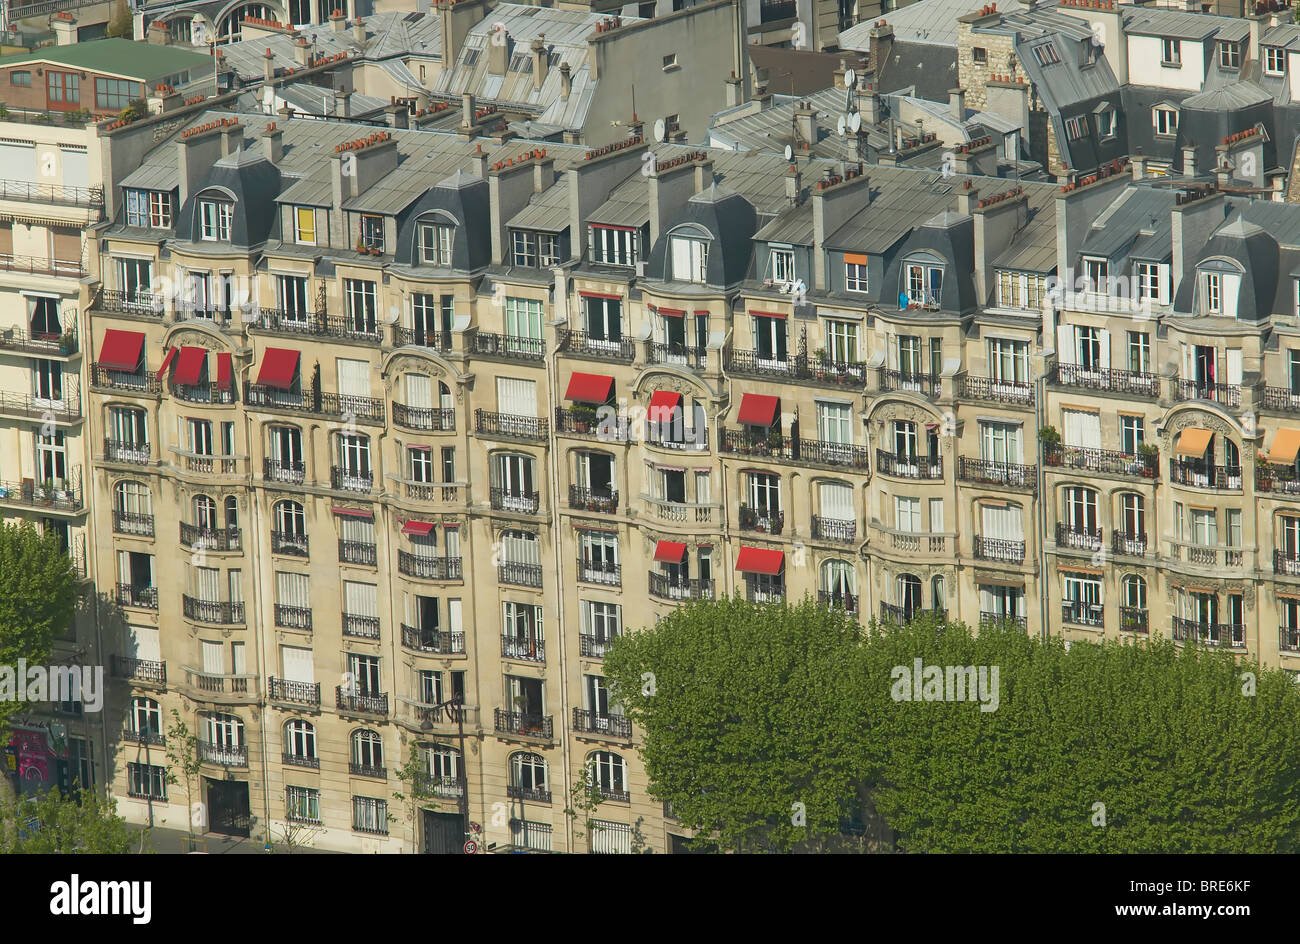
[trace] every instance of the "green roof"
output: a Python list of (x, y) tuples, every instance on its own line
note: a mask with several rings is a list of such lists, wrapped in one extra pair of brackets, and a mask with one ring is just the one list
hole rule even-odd
[(119, 38), (112, 38), (59, 46), (44, 47), (25, 53), (0, 56), (0, 69), (25, 62), (44, 62), (75, 67), (91, 72), (97, 72), (148, 81), (187, 71), (212, 70), (213, 64), (210, 56), (185, 47), (159, 45)]

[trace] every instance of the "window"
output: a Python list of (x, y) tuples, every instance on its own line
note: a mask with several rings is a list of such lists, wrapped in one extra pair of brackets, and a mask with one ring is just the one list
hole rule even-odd
[(369, 437), (364, 435), (339, 435), (339, 456), (341, 471), (345, 479), (344, 487), (348, 488), (369, 490), (372, 476), (370, 462)]
[(1172, 67), (1179, 67), (1181, 64), (1181, 41), (1176, 38), (1165, 37), (1161, 39), (1162, 59), (1162, 65)]
[(1203, 273), (1201, 285), (1204, 312), (1208, 314), (1221, 314), (1223, 307), (1221, 276), (1217, 273)]
[(988, 57), (987, 49), (983, 47), (973, 47), (972, 52), (972, 58), (975, 65), (987, 65)]
[(592, 261), (598, 264), (633, 267), (638, 260), (637, 233), (633, 228), (592, 225), (589, 229), (589, 248)]
[(511, 233), (513, 265), (534, 268), (544, 268), (558, 265), (559, 259), (557, 237), (552, 234), (516, 230)]
[(10, 72), (10, 83), (14, 86), (31, 87), (32, 83), (32, 72), (25, 70), (14, 70)]
[(1219, 64), (1221, 68), (1234, 70), (1239, 69), (1241, 58), (1241, 48), (1238, 43), (1230, 41), (1218, 41)]
[(853, 445), (852, 418), (852, 407), (847, 404), (817, 402), (818, 435), (822, 442), (849, 446)]
[(1117, 121), (1117, 115), (1115, 110), (1109, 108), (1097, 114), (1096, 119), (1098, 136), (1104, 138), (1113, 137), (1116, 133)]
[(1103, 620), (1102, 597), (1102, 585), (1099, 579), (1066, 573), (1063, 578), (1063, 611), (1065, 621), (1083, 625), (1100, 626)]
[(384, 835), (388, 835), (388, 817), (386, 800), (364, 797), (353, 797), (353, 827), (354, 831)]
[(795, 257), (792, 249), (771, 249), (771, 262), (772, 280), (777, 283), (787, 284), (795, 281)]
[(1088, 136), (1088, 126), (1086, 117), (1080, 116), (1065, 119), (1066, 136), (1070, 140), (1077, 140)]
[(1139, 262), (1134, 265), (1137, 281), (1138, 298), (1153, 301), (1159, 301), (1161, 293), (1161, 266), (1156, 263)]
[[(383, 251), (384, 245), (384, 218), (378, 215), (370, 214), (362, 214), (359, 220), (359, 239), (362, 246), (368, 249)], [(450, 261), (441, 264), (450, 264)]]
[(781, 515), (780, 482), (780, 476), (763, 473), (749, 473), (748, 478), (749, 506), (758, 514), (765, 517), (775, 517)]
[(1067, 487), (1064, 491), (1065, 522), (1071, 532), (1091, 535), (1098, 530), (1098, 509), (1097, 492), (1091, 489), (1079, 487)]
[(545, 795), (543, 802), (549, 802), (550, 796), (547, 786), (547, 765), (545, 759), (537, 754), (529, 752), (518, 752), (510, 756), (510, 784), (513, 793), (524, 793), (535, 799), (541, 800), (541, 794)]
[[(370, 280), (344, 279), (344, 289), (348, 326), (352, 331), (362, 334), (373, 334), (376, 329), (376, 283)], [(369, 367), (367, 366), (358, 372), (364, 376), (368, 376)]]
[(678, 68), (677, 56), (675, 53), (671, 53), (662, 57), (662, 70), (666, 72)]
[(859, 358), (858, 350), (858, 324), (854, 322), (827, 321), (826, 325), (827, 339), (827, 354), (832, 363), (841, 364), (851, 364), (857, 362)]
[(425, 264), (443, 267), (450, 267), (452, 262), (452, 253), (454, 226), (443, 223), (421, 223), (418, 228), (418, 241), (419, 261)]
[(316, 245), (316, 232), (315, 209), (311, 207), (293, 207), (294, 221), (295, 242), (305, 245)]
[(1177, 133), (1178, 123), (1178, 111), (1174, 108), (1164, 105), (1159, 105), (1154, 107), (1152, 111), (1154, 130), (1157, 135), (1173, 136)]
[(199, 204), (200, 224), (200, 239), (207, 241), (228, 241), (230, 237), (230, 232), (233, 208), (233, 204), (227, 201), (209, 200), (200, 200)]
[(580, 601), (580, 624), (582, 637), (580, 641), (583, 656), (602, 657), (609, 642), (620, 634), (621, 622), (621, 605), (612, 603), (589, 601)]
[(993, 338), (989, 340), (989, 370), (991, 379), (1005, 383), (1028, 384), (1028, 341)]
[(150, 191), (148, 195), (149, 209), (149, 225), (153, 228), (170, 228), (172, 224), (172, 207), (171, 194), (167, 192)]
[(1008, 270), (999, 270), (998, 275), (998, 303), (1000, 307), (1034, 311), (1041, 311), (1046, 293), (1045, 276), (1028, 273), (1020, 273)]
[(317, 758), (316, 743), (316, 736), (314, 726), (308, 721), (296, 719), (288, 722), (285, 727), (285, 754), (298, 759), (313, 759)]
[(291, 822), (317, 824), (321, 822), (319, 804), (319, 789), (293, 786), (286, 786), (286, 819)]
[(1012, 424), (980, 422), (981, 438), (981, 459), (992, 462), (1018, 464), (1021, 462), (1021, 426)]
[(161, 800), (166, 800), (166, 769), (160, 766), (136, 763), (127, 763), (128, 779), (128, 792), (131, 797), (138, 798)]
[(1128, 370), (1133, 373), (1144, 374), (1150, 373), (1151, 361), (1150, 335), (1146, 333), (1129, 331), (1127, 335), (1128, 341)]
[(943, 270), (941, 266), (918, 264), (909, 264), (906, 268), (906, 293), (909, 304), (930, 308), (938, 308), (940, 304)]
[(861, 261), (849, 259), (846, 255), (845, 270), (845, 291), (864, 293), (868, 291), (868, 269), (864, 256)]
[(141, 84), (127, 80), (98, 77), (95, 80), (95, 99), (97, 108), (119, 111), (128, 107), (132, 101), (142, 98)]
[(1033, 47), (1032, 51), (1040, 65), (1046, 66), (1060, 62), (1060, 58), (1054, 43), (1050, 41)]
[(1263, 70), (1266, 75), (1281, 76), (1285, 74), (1285, 51), (1282, 47), (1265, 46), (1264, 51), (1264, 66)]
[(47, 71), (46, 75), (47, 83), (48, 101), (51, 106), (62, 105), (76, 105), (80, 103), (79, 90), (80, 79), (79, 74)]
[(1128, 415), (1120, 414), (1121, 450), (1127, 455), (1137, 455), (1139, 448), (1144, 444), (1144, 424), (1143, 417), (1139, 415)]
[(354, 768), (361, 768), (371, 771), (378, 770), (384, 766), (382, 737), (377, 733), (370, 730), (361, 730), (354, 733), (352, 737), (352, 764)]
[(1085, 277), (1089, 292), (1106, 293), (1109, 286), (1108, 261), (1104, 259), (1092, 258), (1084, 258)]
[(544, 661), (544, 644), (543, 611), (540, 606), (506, 601), (503, 605), (503, 655), (510, 658), (539, 662)]
[(130, 730), (139, 735), (150, 735), (161, 736), (163, 732), (161, 708), (157, 702), (150, 698), (137, 696), (132, 699), (132, 710), (130, 720)]
[[(675, 236), (670, 238), (670, 255), (673, 280), (697, 283), (705, 283), (707, 279), (708, 242), (704, 240)], [(791, 257), (791, 268), (793, 268), (793, 258)]]
[(592, 754), (588, 763), (588, 771), (591, 782), (606, 799), (628, 799), (627, 786), (626, 765), (620, 755), (611, 752), (597, 751)]

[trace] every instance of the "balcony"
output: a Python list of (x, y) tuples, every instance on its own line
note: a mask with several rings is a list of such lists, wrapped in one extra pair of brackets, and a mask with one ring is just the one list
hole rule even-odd
[(133, 394), (156, 396), (160, 394), (162, 389), (161, 379), (156, 373), (148, 370), (138, 371), (125, 371), (107, 368), (97, 363), (91, 365), (90, 385), (92, 389), (115, 391)]
[(428, 408), (412, 407), (394, 401), (392, 405), (392, 419), (394, 424), (410, 429), (429, 431), (455, 431), (455, 408)]
[(1056, 444), (1045, 446), (1044, 457), (1047, 466), (1149, 479), (1158, 479), (1158, 457), (1154, 454), (1149, 456), (1128, 454), (1118, 451)]
[(545, 738), (553, 738), (553, 720), (551, 716), (534, 715), (508, 711), (494, 708), (494, 730), (498, 733)]
[(163, 685), (167, 684), (167, 674), (165, 662), (115, 656), (111, 658), (111, 673), (115, 678)]
[(619, 493), (611, 488), (587, 488), (575, 485), (571, 485), (569, 489), (569, 505), (571, 509), (585, 510), (605, 514), (613, 514), (617, 513), (619, 501)]
[(329, 315), (322, 312), (288, 311), (280, 309), (261, 308), (249, 326), (253, 329), (277, 334), (300, 335), (355, 341), (368, 341), (377, 342), (382, 340), (382, 328), (373, 317), (355, 317), (348, 315)]
[(556, 407), (555, 412), (555, 433), (560, 434), (577, 435), (596, 439), (603, 442), (626, 442), (629, 438), (629, 421), (626, 415), (578, 407)]
[(1293, 467), (1258, 464), (1256, 468), (1256, 490), (1277, 495), (1300, 496), (1300, 480)]
[(305, 483), (305, 463), (301, 461), (289, 462), (267, 458), (263, 462), (263, 482), (268, 482), (301, 485)]
[(355, 541), (351, 541), (340, 539), (338, 543), (338, 559), (340, 563), (354, 564), (373, 567), (377, 565), (377, 548), (375, 544)]
[(1212, 383), (1195, 380), (1175, 379), (1173, 383), (1174, 387), (1174, 399), (1178, 401), (1207, 400), (1223, 406), (1240, 407), (1240, 387), (1235, 385)]
[(80, 399), (75, 392), (69, 391), (57, 399), (0, 391), (0, 414), (7, 416), (38, 420), (44, 423), (51, 422), (69, 424), (81, 421)]
[(1092, 528), (1073, 526), (1063, 522), (1057, 522), (1055, 530), (1055, 541), (1058, 548), (1088, 551), (1096, 551), (1102, 547), (1102, 530), (1098, 528)]
[(1169, 560), (1190, 563), (1205, 567), (1228, 568), (1237, 568), (1243, 566), (1244, 554), (1241, 548), (1221, 545), (1212, 545), (1174, 541), (1169, 541)]
[(542, 362), (545, 357), (545, 341), (541, 338), (531, 338), (495, 333), (477, 331), (472, 334), (471, 352), (475, 355), (503, 358), (513, 360)]
[(240, 602), (230, 602), (202, 600), (183, 594), (183, 615), (188, 619), (198, 622), (221, 625), (239, 625), (245, 622), (244, 604)]
[(621, 566), (615, 562), (599, 560), (584, 559), (580, 557), (577, 561), (577, 575), (580, 582), (611, 586), (621, 586)]
[(794, 447), (792, 441), (777, 431), (765, 432), (755, 432), (750, 428), (737, 430), (722, 428), (719, 432), (719, 449), (720, 453), (775, 459), (792, 459)]
[(319, 392), (310, 387), (298, 391), (288, 390), (266, 385), (252, 384), (245, 387), (244, 403), (254, 409), (268, 409), (288, 411), (340, 419), (344, 422), (363, 422), (383, 424), (386, 416), (384, 400), (375, 398)]
[(147, 317), (161, 320), (165, 314), (166, 297), (162, 294), (104, 289), (100, 292), (93, 305), (97, 310), (140, 317)]
[(498, 583), (537, 588), (541, 588), (543, 577), (542, 566), (538, 564), (519, 562), (503, 561), (498, 564)]
[(643, 442), (660, 448), (681, 451), (707, 451), (709, 447), (709, 438), (707, 428), (688, 429), (679, 421), (646, 421)]
[(522, 514), (533, 515), (539, 514), (539, 495), (537, 491), (525, 492), (497, 487), (490, 487), (489, 492), (490, 507), (494, 510), (513, 512)]
[(707, 349), (702, 347), (654, 342), (646, 342), (646, 362), (650, 364), (666, 364), (682, 367), (694, 371), (706, 370), (707, 364)]
[(577, 733), (602, 735), (614, 738), (627, 739), (632, 738), (632, 725), (629, 719), (621, 715), (601, 714), (591, 710), (573, 708), (573, 730)]
[(668, 501), (643, 494), (637, 497), (649, 506), (650, 511), (660, 520), (679, 523), (694, 522), (709, 522), (713, 520), (713, 515), (716, 505)]
[(162, 732), (149, 730), (142, 731), (126, 727), (122, 733), (122, 741), (145, 746), (165, 746), (166, 740), (165, 736)]
[(154, 534), (154, 515), (128, 512), (112, 509), (112, 529), (115, 533), (152, 538)]
[(274, 622), (277, 627), (306, 630), (311, 630), (313, 626), (312, 615), (312, 609), (308, 607), (286, 605), (277, 603), (274, 607)]
[(980, 629), (1006, 627), (1011, 627), (1023, 631), (1027, 630), (1027, 616), (985, 611), (980, 611), (979, 622)]
[(1147, 536), (1145, 532), (1113, 531), (1112, 536), (1112, 552), (1118, 555), (1142, 557), (1147, 554), (1148, 546)]
[(19, 482), (0, 482), (0, 504), (13, 506), (17, 505), (67, 513), (78, 513), (84, 508), (83, 494), (79, 486), (80, 478), (79, 468), (74, 468), (73, 480), (56, 485), (40, 485), (29, 479)]
[(845, 443), (804, 439), (796, 439), (794, 443), (793, 461), (852, 468), (865, 471), (870, 470), (870, 454), (867, 447)]
[(148, 464), (152, 461), (152, 452), (150, 444), (123, 441), (106, 438), (104, 442), (104, 461), (109, 462), (117, 462), (141, 465)]
[[(94, 208), (102, 208), (104, 204), (104, 191), (102, 187), (65, 186), (46, 183), (34, 183), (20, 180), (0, 179), (0, 200), (13, 200), (25, 203), (38, 203), (42, 204)], [(11, 12), (14, 14), (31, 15), (26, 12), (29, 8), (15, 4)]]
[(462, 778), (447, 776), (433, 776), (422, 773), (417, 779), (417, 788), (426, 795), (447, 799), (454, 799), (464, 796), (466, 792), (466, 784)]
[(331, 488), (336, 490), (367, 494), (373, 490), (374, 480), (372, 471), (336, 466), (331, 466), (331, 474), (330, 478)]
[(78, 352), (78, 338), (75, 332), (70, 330), (62, 334), (32, 331), (19, 327), (11, 327), (0, 330), (0, 350), (43, 357), (70, 357)]
[(776, 535), (780, 535), (783, 529), (784, 521), (784, 512), (769, 509), (753, 508), (742, 504), (739, 508), (738, 522), (739, 530)]
[(941, 378), (935, 374), (880, 368), (878, 372), (879, 390), (883, 392), (896, 391), (911, 392), (930, 399), (937, 399), (941, 393)]
[(672, 601), (699, 600), (711, 600), (715, 598), (715, 584), (713, 580), (705, 580), (693, 578), (673, 578), (665, 574), (649, 570), (647, 577), (649, 595), (655, 598)]
[(229, 405), (238, 402), (232, 384), (220, 386), (215, 382), (191, 385), (171, 383), (171, 394), (177, 399), (187, 402), (216, 405)]
[(388, 714), (388, 697), (386, 693), (363, 694), (345, 691), (343, 686), (336, 686), (336, 706), (338, 710), (354, 713), (385, 716)]
[(1245, 639), (1245, 626), (1241, 624), (1205, 623), (1190, 619), (1175, 617), (1172, 622), (1172, 636), (1176, 642), (1198, 642), (1208, 647), (1229, 648), (1244, 648), (1246, 644)]
[(549, 805), (552, 801), (552, 794), (550, 790), (534, 787), (526, 787), (512, 783), (507, 785), (507, 796), (513, 799)]
[(1130, 396), (1139, 396), (1156, 399), (1160, 396), (1160, 375), (1107, 368), (1087, 368), (1079, 365), (1057, 364), (1050, 375), (1051, 381), (1056, 385), (1091, 390), (1112, 392)]
[(631, 363), (635, 358), (636, 348), (634, 340), (623, 338), (610, 339), (594, 336), (584, 330), (573, 329), (562, 332), (559, 350), (566, 354), (594, 357), (604, 360), (613, 360)]
[(749, 602), (758, 603), (781, 603), (785, 601), (786, 591), (783, 576), (782, 578), (761, 582), (751, 578), (746, 578), (746, 598)]
[(1279, 630), (1279, 649), (1284, 652), (1300, 652), (1300, 628), (1283, 626)]
[(6, 271), (25, 274), (50, 276), (73, 279), (81, 279), (87, 274), (81, 260), (62, 260), (0, 252), (0, 271)]
[(387, 780), (387, 771), (386, 767), (360, 763), (352, 760), (349, 764), (349, 774), (352, 776)]
[(501, 655), (506, 658), (537, 663), (545, 663), (544, 639), (522, 636), (502, 635)]
[(246, 767), (248, 763), (248, 753), (246, 745), (223, 745), (200, 740), (197, 744), (197, 751), (199, 759), (204, 762), (229, 767)]
[(916, 606), (887, 604), (882, 602), (880, 606), (880, 617), (881, 621), (902, 625), (931, 614), (937, 615), (941, 621), (947, 620), (947, 609), (937, 608), (928, 609)]
[(1104, 625), (1104, 609), (1102, 605), (1075, 600), (1063, 600), (1062, 605), (1062, 619), (1064, 623), (1099, 628)]
[(352, 614), (344, 612), (342, 616), (342, 634), (347, 637), (377, 640), (380, 638), (380, 619), (375, 616)]
[(1208, 463), (1182, 460), (1171, 457), (1169, 461), (1170, 481), (1175, 484), (1215, 490), (1235, 491), (1242, 489), (1242, 467), (1214, 465)]
[(1149, 619), (1147, 609), (1138, 607), (1120, 606), (1120, 630), (1124, 632), (1131, 632), (1145, 634), (1149, 632)]
[(452, 349), (452, 335), (451, 331), (431, 330), (421, 327), (410, 328), (395, 326), (393, 330), (393, 340), (394, 346), (417, 346), (443, 353), (449, 353)]
[[(617, 636), (609, 636), (591, 633), (579, 633), (580, 653), (581, 657), (604, 659), (611, 641)], [(711, 585), (708, 592), (712, 592)]]
[(208, 475), (232, 475), (239, 473), (239, 459), (227, 456), (219, 456), (203, 453), (192, 453), (180, 450), (173, 447), (173, 451), (184, 460), (184, 466), (187, 471)]
[(403, 647), (418, 652), (440, 654), (465, 654), (465, 634), (461, 632), (441, 632), (436, 629), (423, 629), (401, 624), (401, 642)]
[[(321, 767), (319, 757), (285, 752), (282, 755), (282, 765), (286, 766), (317, 770)], [(285, 818), (297, 822), (309, 822), (313, 823), (320, 822), (316, 819), (291, 813)]]
[(914, 554), (945, 554), (947, 550), (947, 534), (934, 532), (914, 532), (883, 528), (877, 528), (887, 535), (892, 549)]
[(181, 545), (188, 548), (225, 552), (240, 551), (242, 536), (239, 528), (233, 527), (218, 529), (205, 528), (181, 522), (179, 526), (179, 540)]
[(306, 534), (295, 531), (289, 531), (271, 530), (271, 549), (272, 553), (305, 558), (309, 558), (309, 539)]
[(1278, 387), (1264, 386), (1260, 400), (1260, 408), (1274, 411), (1294, 413), (1300, 413), (1300, 392), (1287, 387)]
[(1273, 553), (1273, 572), (1278, 575), (1295, 576), (1300, 576), (1300, 550), (1290, 551), (1275, 549)]
[(856, 616), (859, 612), (860, 597), (847, 592), (819, 590), (817, 595), (818, 603), (826, 608), (835, 607), (843, 610), (848, 614)]
[(958, 480), (969, 483), (1004, 487), (1022, 491), (1037, 492), (1037, 466), (1031, 465), (963, 457), (958, 457)]
[(973, 539), (973, 546), (974, 554), (977, 559), (1018, 564), (1023, 563), (1025, 556), (1025, 542), (1000, 539), (989, 539), (976, 535)]
[(115, 597), (118, 605), (154, 610), (158, 610), (158, 591), (156, 587), (148, 586), (136, 586), (129, 583), (117, 583)]
[(404, 481), (402, 483), (406, 497), (417, 501), (428, 502), (458, 502), (460, 486), (453, 484), (424, 482)]
[(1003, 403), (1018, 406), (1034, 406), (1036, 399), (1033, 383), (1009, 381), (987, 377), (968, 376), (963, 379), (962, 395), (965, 399)]
[(865, 385), (867, 369), (863, 363), (829, 357), (825, 355), (791, 354), (779, 358), (770, 352), (731, 349), (727, 351), (725, 359), (727, 372), (732, 375), (765, 378), (777, 378), (786, 382), (793, 381), (808, 382), (827, 386), (861, 388)]
[(933, 480), (943, 480), (942, 456), (900, 455), (877, 449), (876, 456), (876, 473), (898, 478)]
[(510, 414), (490, 412), (479, 409), (476, 413), (476, 432), (481, 435), (500, 438), (536, 441), (545, 441), (549, 434), (549, 424), (545, 418), (526, 417)]
[(186, 673), (187, 684), (202, 692), (225, 696), (233, 696), (238, 700), (257, 693), (257, 677), (249, 675), (234, 675), (205, 673), (187, 667), (182, 670)]
[(462, 557), (441, 557), (417, 555), (406, 551), (399, 550), (398, 555), (399, 572), (405, 575), (430, 580), (454, 581), (463, 579), (462, 566)]

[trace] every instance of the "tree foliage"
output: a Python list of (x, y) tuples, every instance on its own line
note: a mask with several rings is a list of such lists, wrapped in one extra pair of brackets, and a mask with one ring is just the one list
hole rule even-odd
[(62, 797), (56, 788), (23, 798), (0, 797), (0, 855), (23, 854), (125, 854), (131, 851), (136, 839), (123, 819), (115, 814), (110, 806), (89, 790), (79, 793), (80, 800)]
[(121, 0), (113, 10), (105, 31), (106, 38), (133, 38), (133, 26), (131, 13), (126, 0)]
[[(1300, 691), (1282, 671), (1237, 664), (1231, 655), (1162, 641), (1064, 645), (1058, 640), (1043, 642), (1011, 627), (973, 631), (926, 616), (906, 626), (875, 626), (863, 633), (842, 613), (805, 602), (791, 608), (723, 600), (683, 608), (654, 627), (614, 641), (605, 669), (645, 733), (643, 755), (654, 795), (671, 803), (680, 823), (712, 835), (727, 849), (785, 851), (804, 838), (819, 839), (836, 831), (841, 811), (860, 786), (896, 835), (900, 850), (919, 852), (1292, 852), (1300, 842)], [(981, 712), (979, 701), (894, 700), (895, 667), (910, 675), (918, 657), (924, 666), (997, 666), (997, 710)], [(791, 824), (791, 805), (806, 804), (806, 830)], [(652, 672), (654, 694), (646, 694), (642, 674)]]

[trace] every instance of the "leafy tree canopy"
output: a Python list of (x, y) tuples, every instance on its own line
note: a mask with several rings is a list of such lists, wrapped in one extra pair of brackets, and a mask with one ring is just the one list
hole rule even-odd
[(134, 837), (123, 819), (114, 814), (112, 808), (90, 791), (81, 791), (79, 804), (75, 799), (61, 797), (57, 788), (47, 792), (23, 798), (0, 797), (0, 855), (23, 854), (125, 854), (132, 851)]

